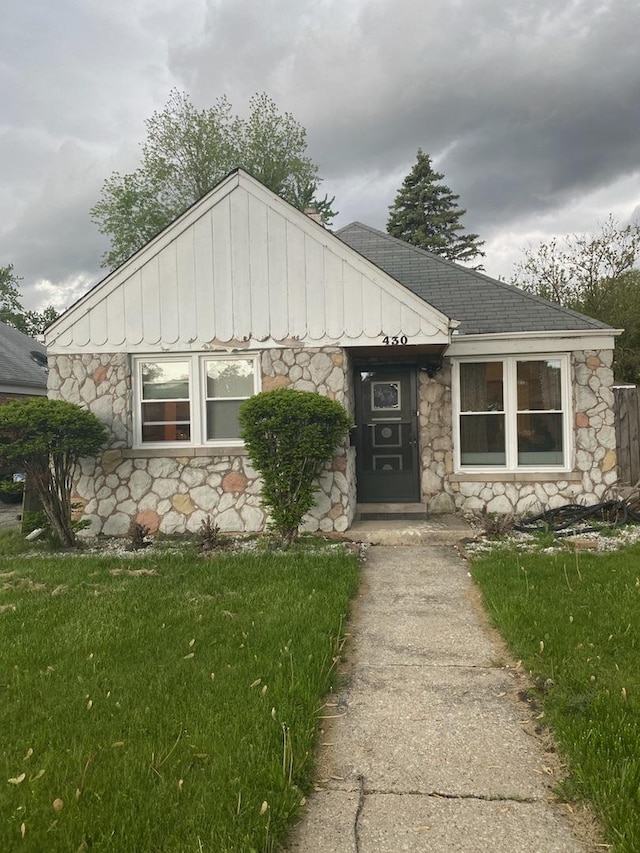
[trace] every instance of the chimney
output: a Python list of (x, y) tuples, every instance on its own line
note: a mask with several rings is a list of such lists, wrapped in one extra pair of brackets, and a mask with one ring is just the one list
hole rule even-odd
[(317, 209), (316, 205), (312, 204), (304, 208), (304, 213), (315, 222), (324, 227), (324, 218), (322, 214)]

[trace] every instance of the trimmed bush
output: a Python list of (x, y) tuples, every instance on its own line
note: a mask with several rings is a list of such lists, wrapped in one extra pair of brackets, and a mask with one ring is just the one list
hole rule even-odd
[(323, 465), (329, 461), (337, 447), (345, 438), (351, 425), (350, 417), (339, 403), (315, 393), (288, 389), (279, 389), (259, 393), (243, 403), (240, 409), (241, 434), (251, 461), (263, 478), (262, 498), (271, 515), (271, 526), (280, 536), (284, 544), (289, 544), (297, 537), (299, 526), (304, 516), (314, 505), (314, 481)]
[(75, 545), (75, 534), (71, 518), (72, 474), (80, 457), (94, 456), (106, 441), (107, 431), (99, 419), (93, 414), (72, 403), (44, 398), (35, 398), (25, 401), (13, 401), (0, 408), (0, 457), (20, 470), (25, 472), (29, 486), (35, 490), (54, 535), (64, 547)]

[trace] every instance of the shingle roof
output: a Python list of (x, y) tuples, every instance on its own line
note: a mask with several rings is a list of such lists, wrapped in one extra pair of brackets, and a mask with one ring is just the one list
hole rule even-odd
[(537, 297), (513, 286), (447, 260), (358, 222), (354, 222), (335, 232), (335, 236), (450, 318), (461, 322), (457, 333), (466, 335), (514, 332), (584, 330), (609, 328), (606, 324)]
[[(47, 381), (47, 376), (45, 367), (38, 364), (35, 359), (39, 359), (46, 366), (46, 348), (38, 342), (12, 327), (0, 322), (0, 385), (25, 386), (39, 390), (46, 389)], [(37, 353), (34, 359), (33, 353)]]

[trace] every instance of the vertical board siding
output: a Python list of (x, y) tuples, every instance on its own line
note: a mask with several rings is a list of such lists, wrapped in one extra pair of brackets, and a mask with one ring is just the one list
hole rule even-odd
[(230, 342), (298, 339), (309, 342), (364, 338), (380, 340), (382, 335), (430, 336), (442, 341), (448, 333), (440, 315), (418, 305), (414, 297), (341, 243), (277, 199), (270, 198), (241, 184), (192, 216), (185, 227), (172, 226), (105, 282), (105, 287), (53, 342), (56, 346), (90, 350), (91, 346), (116, 350), (126, 346), (135, 349), (190, 350)]
[(619, 475), (621, 482), (634, 485), (640, 481), (640, 397), (637, 387), (627, 387), (614, 389), (617, 456)]
[(179, 340), (186, 345), (197, 338), (197, 310), (195, 288), (194, 230), (190, 229), (179, 236), (176, 241), (176, 262), (177, 290), (179, 297), (178, 307), (179, 321)]
[(135, 345), (140, 343), (143, 339), (143, 311), (141, 277), (139, 269), (127, 280), (124, 290), (125, 334), (127, 342)]
[(384, 291), (382, 293), (382, 304), (381, 308), (384, 321), (384, 334), (400, 336), (404, 333), (401, 321), (401, 303)]
[(401, 334), (405, 335), (410, 338), (418, 334), (421, 330), (421, 318), (417, 316), (414, 312), (409, 309), (405, 305), (401, 305), (401, 314), (400, 318), (401, 330)]
[(324, 250), (322, 245), (305, 234), (305, 256), (307, 320), (306, 325), (309, 336), (315, 340), (322, 338), (325, 332), (325, 310), (324, 277)]
[(381, 301), (381, 293), (380, 288), (372, 282), (363, 282), (362, 300), (363, 322), (363, 332), (369, 337), (376, 337), (380, 336), (383, 326), (382, 322)]
[(268, 243), (268, 297), (270, 325), (267, 333), (277, 340), (282, 340), (288, 336), (290, 329), (289, 325), (288, 292), (287, 284), (288, 272), (287, 262), (288, 258), (287, 235), (286, 222), (283, 216), (269, 208), (268, 212), (267, 225), (269, 238)]
[(80, 347), (86, 346), (90, 340), (90, 323), (89, 314), (87, 313), (79, 318), (79, 320), (74, 324), (73, 331), (73, 340), (74, 344)]
[(146, 343), (155, 344), (162, 340), (162, 333), (160, 317), (159, 286), (159, 264), (157, 256), (141, 268), (141, 294), (143, 310), (143, 338)]
[(108, 338), (108, 334), (106, 308), (106, 303), (103, 301), (89, 311), (90, 340), (99, 346), (105, 344)]
[(249, 200), (248, 193), (243, 190), (238, 190), (230, 196), (232, 279), (231, 285), (233, 297), (233, 310), (232, 314), (233, 332), (233, 337), (242, 340), (246, 335), (246, 331), (251, 312), (250, 272), (249, 263), (249, 236), (248, 229), (249, 223), (248, 208)]
[(307, 332), (306, 266), (305, 247), (305, 237), (303, 231), (298, 227), (287, 221), (286, 226), (286, 250), (288, 282), (289, 334), (305, 337)]
[(106, 303), (106, 307), (109, 346), (116, 348), (122, 345), (125, 341), (124, 302), (124, 288), (119, 288), (109, 294)]
[(176, 343), (180, 335), (178, 306), (179, 298), (177, 284), (176, 261), (176, 245), (175, 241), (163, 249), (158, 259), (158, 282), (161, 324), (161, 339), (164, 344), (171, 344)]
[(349, 335), (356, 337), (362, 333), (363, 325), (362, 294), (362, 275), (349, 264), (344, 264), (344, 331)]
[(436, 325), (425, 318), (419, 318), (420, 322), (420, 330), (421, 334), (431, 337), (435, 337), (438, 333)]
[(270, 313), (269, 300), (269, 239), (266, 206), (250, 195), (248, 201), (249, 278), (250, 301), (251, 313), (244, 317), (236, 317), (235, 326), (237, 337), (248, 337), (252, 334), (259, 340), (267, 338), (269, 334)]
[(343, 260), (329, 249), (325, 247), (323, 255), (324, 267), (324, 286), (326, 305), (326, 332), (330, 337), (339, 338), (344, 332), (344, 281)]
[(233, 305), (232, 282), (231, 236), (230, 201), (228, 196), (220, 202), (212, 211), (213, 235), (213, 287), (214, 313), (216, 320), (216, 339), (223, 341), (231, 339), (233, 332)]
[(215, 323), (213, 289), (213, 254), (212, 217), (209, 211), (205, 216), (201, 217), (194, 225), (194, 244), (195, 260), (194, 264), (195, 278), (195, 293), (197, 310), (196, 319), (197, 338), (201, 341), (207, 343), (215, 337)]

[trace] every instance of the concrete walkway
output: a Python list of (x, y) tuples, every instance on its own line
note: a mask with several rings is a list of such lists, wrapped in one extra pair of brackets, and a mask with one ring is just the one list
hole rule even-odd
[(505, 664), (476, 602), (476, 594), (465, 563), (450, 545), (372, 547), (367, 551), (361, 592), (351, 626), (352, 636), (347, 687), (326, 706), (326, 728), (321, 737), (317, 787), (288, 848), (291, 853), (449, 853), (584, 853), (589, 847), (575, 839), (562, 807), (553, 804), (549, 760), (538, 740), (524, 731), (531, 714), (514, 695), (522, 683)]

